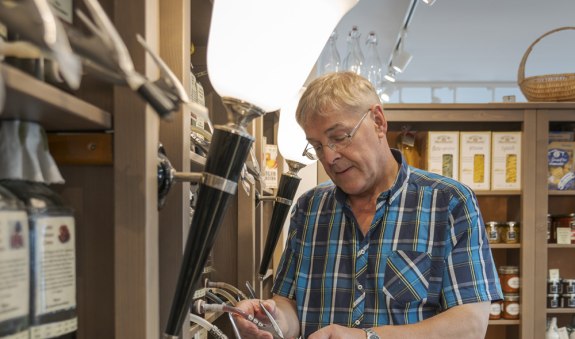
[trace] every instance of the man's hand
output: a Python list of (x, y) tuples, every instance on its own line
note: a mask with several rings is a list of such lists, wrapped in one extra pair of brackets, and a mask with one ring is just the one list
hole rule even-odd
[(366, 338), (366, 334), (363, 330), (355, 328), (350, 328), (339, 325), (332, 324), (328, 326), (324, 327), (310, 335), (308, 338), (311, 339), (347, 339), (353, 338), (362, 339)]
[[(234, 315), (234, 319), (236, 323), (241, 336), (246, 338), (250, 338), (273, 339), (273, 335), (269, 332), (261, 330), (253, 323), (237, 315)], [(242, 310), (248, 314), (250, 314), (266, 323), (267, 322), (267, 318), (264, 312), (261, 308), (259, 302), (261, 300), (252, 299), (246, 300), (237, 303), (236, 307)], [(279, 313), (273, 300), (263, 301), (264, 305), (276, 320), (278, 320)]]

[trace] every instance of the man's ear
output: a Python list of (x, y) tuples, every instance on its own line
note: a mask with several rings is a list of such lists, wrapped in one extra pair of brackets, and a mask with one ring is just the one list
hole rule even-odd
[(385, 137), (385, 134), (387, 134), (388, 126), (387, 121), (384, 116), (383, 109), (381, 105), (375, 105), (372, 110), (376, 131), (380, 137)]

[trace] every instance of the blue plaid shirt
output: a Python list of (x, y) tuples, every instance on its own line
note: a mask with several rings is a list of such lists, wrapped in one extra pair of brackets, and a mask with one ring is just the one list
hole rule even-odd
[(448, 308), (462, 304), (501, 299), (502, 295), (500, 284), (476, 198), (472, 190), (457, 181), (408, 166), (398, 151), (392, 150), (401, 167), (392, 187), (378, 197), (375, 216), (368, 232), (364, 237), (346, 200), (346, 194), (330, 182), (320, 185), (304, 194), (293, 209), (287, 242), (272, 291), (276, 294), (295, 300), (302, 333), (304, 337), (329, 324), (363, 328), (393, 324), (412, 324), (431, 317)]

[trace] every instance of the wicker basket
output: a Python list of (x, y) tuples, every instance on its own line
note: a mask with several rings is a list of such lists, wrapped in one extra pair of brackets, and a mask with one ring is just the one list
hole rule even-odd
[(575, 101), (575, 73), (567, 73), (533, 76), (525, 78), (525, 63), (533, 47), (543, 38), (553, 33), (564, 30), (575, 30), (575, 27), (560, 27), (544, 34), (531, 44), (523, 56), (518, 71), (518, 85), (528, 101), (543, 102), (570, 101)]

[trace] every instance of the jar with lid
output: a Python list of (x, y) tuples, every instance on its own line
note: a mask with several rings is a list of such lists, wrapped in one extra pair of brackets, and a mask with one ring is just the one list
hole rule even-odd
[(548, 279), (547, 282), (547, 293), (550, 294), (561, 294), (562, 292), (562, 283), (561, 279)]
[(503, 243), (510, 244), (515, 244), (519, 243), (519, 223), (515, 221), (507, 221), (503, 226), (502, 224), (501, 233), (501, 240)]
[(515, 293), (507, 293), (509, 294), (504, 294), (504, 298), (502, 312), (502, 318), (511, 320), (515, 320), (519, 319), (520, 309), (519, 294)]
[(547, 295), (547, 308), (560, 308), (561, 306), (561, 295), (557, 293), (551, 293)]
[(501, 318), (501, 316), (503, 301), (501, 300), (496, 300), (498, 301), (493, 301), (491, 302), (490, 311), (489, 320), (497, 320)]
[(575, 279), (563, 279), (562, 282), (562, 292), (560, 293), (569, 294), (575, 294)]
[(500, 224), (496, 221), (490, 221), (485, 224), (489, 243), (493, 244), (496, 243), (501, 243), (499, 227)]
[(561, 215), (557, 215), (553, 216), (553, 235), (554, 243), (561, 244), (570, 244), (571, 242), (572, 227), (571, 225), (575, 220), (575, 213), (571, 213), (569, 214)]
[(561, 297), (563, 305), (563, 308), (575, 308), (575, 294), (562, 294)]
[(520, 285), (519, 272), (519, 268), (516, 266), (502, 266), (498, 268), (501, 285), (503, 293), (518, 293)]

